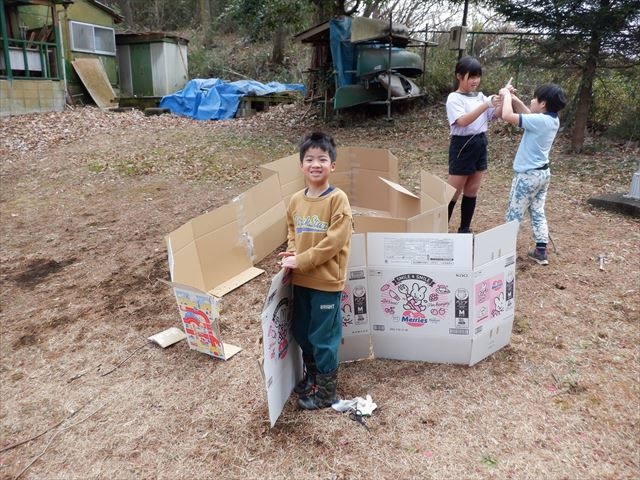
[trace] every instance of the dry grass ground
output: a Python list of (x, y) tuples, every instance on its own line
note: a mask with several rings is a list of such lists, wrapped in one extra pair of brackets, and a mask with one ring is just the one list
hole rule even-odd
[[(586, 200), (593, 195), (627, 191), (640, 154), (636, 145), (592, 142), (584, 155), (568, 155), (566, 138), (559, 138), (553, 152), (553, 180), (547, 207), (553, 241), (548, 268), (529, 263), (530, 226), (524, 223), (518, 244), (515, 328), (510, 345), (473, 367), (370, 359), (341, 366), (338, 392), (346, 398), (371, 394), (379, 407), (367, 421), (369, 431), (333, 410), (309, 413), (296, 410), (292, 397), (274, 428), (270, 429), (258, 360), (261, 355), (259, 313), (277, 261), (270, 258), (258, 265), (267, 272), (225, 297), (220, 323), (224, 340), (244, 349), (227, 363), (190, 350), (184, 341), (163, 351), (145, 338), (180, 322), (172, 292), (156, 279), (169, 277), (163, 236), (193, 217), (225, 203), (259, 180), (258, 165), (293, 152), (304, 131), (319, 125), (332, 132), (340, 144), (388, 148), (400, 159), (402, 183), (415, 191), (420, 168), (446, 179), (447, 130), (442, 106), (411, 110), (389, 122), (383, 118), (346, 117), (325, 126), (305, 105), (277, 107), (255, 117), (225, 122), (200, 122), (168, 116), (146, 117), (137, 112), (115, 114), (88, 107), (62, 113), (0, 119), (1, 242), (0, 343), (0, 479), (61, 479), (316, 478), (327, 479), (639, 479), (640, 397), (639, 371), (640, 221), (589, 207)], [(502, 222), (511, 175), (510, 166), (519, 136), (504, 125), (494, 125), (491, 132), (491, 168), (480, 194), (474, 228), (480, 232)]]

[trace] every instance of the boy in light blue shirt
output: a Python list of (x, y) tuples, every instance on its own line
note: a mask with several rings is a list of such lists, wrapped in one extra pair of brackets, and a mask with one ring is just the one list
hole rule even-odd
[(513, 93), (513, 87), (507, 86), (499, 91), (502, 101), (502, 119), (525, 130), (515, 157), (513, 165), (514, 173), (506, 216), (506, 221), (517, 220), (521, 223), (526, 212), (529, 211), (536, 248), (528, 252), (528, 256), (541, 265), (548, 265), (547, 245), (549, 236), (548, 226), (544, 209), (551, 176), (549, 165), (549, 154), (559, 127), (558, 113), (566, 104), (566, 97), (560, 86), (553, 84), (543, 84), (535, 89), (529, 108)]

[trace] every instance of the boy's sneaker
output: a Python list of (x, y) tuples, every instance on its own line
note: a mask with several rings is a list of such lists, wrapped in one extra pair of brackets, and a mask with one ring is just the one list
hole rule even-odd
[(548, 257), (546, 251), (546, 249), (542, 249), (536, 248), (528, 252), (528, 256), (539, 264), (542, 265), (547, 265), (549, 264)]

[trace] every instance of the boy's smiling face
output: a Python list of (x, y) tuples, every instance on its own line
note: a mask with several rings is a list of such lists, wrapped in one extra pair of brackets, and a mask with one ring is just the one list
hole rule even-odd
[(301, 169), (309, 187), (320, 188), (324, 186), (328, 187), (329, 183), (329, 174), (335, 170), (335, 163), (331, 161), (329, 153), (317, 147), (312, 147), (305, 152), (301, 165)]

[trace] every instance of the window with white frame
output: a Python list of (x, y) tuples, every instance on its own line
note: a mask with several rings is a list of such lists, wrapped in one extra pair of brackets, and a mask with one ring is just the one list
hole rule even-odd
[(116, 55), (115, 33), (114, 29), (106, 27), (83, 23), (74, 21), (70, 21), (71, 43), (71, 50), (107, 55)]

